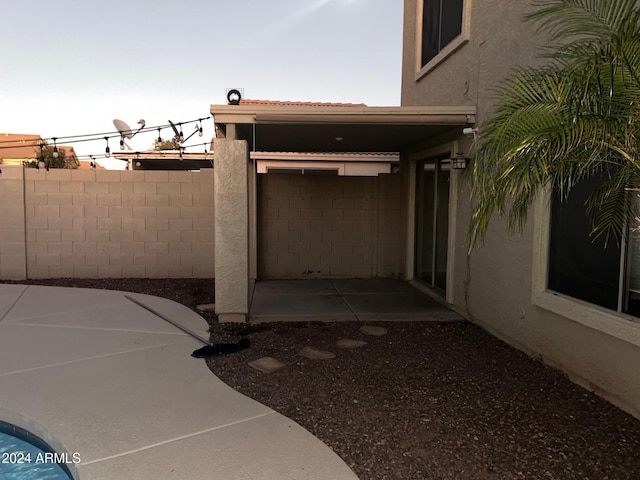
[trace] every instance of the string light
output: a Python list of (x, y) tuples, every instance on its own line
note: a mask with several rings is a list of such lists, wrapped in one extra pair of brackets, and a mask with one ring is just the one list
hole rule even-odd
[[(28, 147), (40, 148), (40, 154), (36, 160), (35, 165), (36, 171), (49, 168), (44, 156), (43, 150), (49, 140), (53, 142), (53, 150), (52, 154), (53, 158), (59, 158), (59, 149), (57, 145), (58, 140), (67, 144), (97, 141), (103, 139), (107, 142), (104, 155), (75, 155), (79, 159), (83, 158), (85, 159), (89, 158), (96, 168), (95, 158), (99, 158), (103, 157), (107, 158), (111, 158), (111, 151), (109, 147), (109, 138), (121, 138), (121, 147), (126, 146), (122, 138), (122, 133), (119, 131), (111, 131), (109, 132), (57, 137), (38, 138), (28, 142), (22, 142), (15, 140), (0, 140), (0, 150), (5, 149), (23, 148)], [(203, 131), (202, 122), (212, 117), (205, 117), (183, 122), (179, 122), (179, 139), (181, 143), (187, 140), (197, 132), (199, 136), (203, 136)], [(162, 142), (161, 130), (165, 128), (169, 128), (170, 124), (162, 124), (141, 129), (139, 132), (158, 131), (158, 141)], [(185, 140), (181, 125), (187, 125), (193, 123), (197, 123), (193, 133)]]
[(40, 146), (40, 154), (36, 162), (36, 171), (38, 174), (41, 167), (42, 169), (45, 165), (44, 160), (44, 156), (43, 152), (44, 144), (40, 142), (39, 148)]
[[(107, 132), (67, 136), (59, 137), (55, 137), (55, 140), (61, 140), (68, 144), (95, 141), (101, 140), (106, 136), (109, 138), (121, 137), (121, 132), (117, 131), (111, 131)], [(35, 143), (17, 145), (17, 140), (0, 140), (0, 149), (22, 147), (29, 146), (38, 147), (39, 142), (44, 141), (46, 144), (47, 140), (54, 140), (54, 137), (49, 137), (45, 138), (40, 138), (32, 140)], [(162, 124), (141, 129), (140, 132), (145, 132), (156, 131), (162, 129), (169, 128), (170, 124)], [(206, 117), (182, 122), (178, 125), (185, 125), (210, 119), (212, 117)]]

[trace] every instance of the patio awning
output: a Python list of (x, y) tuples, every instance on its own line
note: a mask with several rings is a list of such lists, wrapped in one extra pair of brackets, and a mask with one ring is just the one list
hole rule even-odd
[(476, 106), (370, 107), (358, 105), (322, 104), (308, 105), (284, 102), (280, 103), (254, 103), (250, 102), (237, 105), (211, 105), (211, 111), (220, 136), (225, 135), (229, 125), (235, 125), (235, 138), (249, 142), (250, 149), (265, 152), (400, 152), (410, 147), (450, 131), (475, 124)]

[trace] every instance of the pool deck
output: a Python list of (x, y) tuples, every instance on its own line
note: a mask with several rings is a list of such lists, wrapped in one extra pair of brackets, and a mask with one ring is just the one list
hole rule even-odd
[[(80, 457), (80, 463), (67, 465), (79, 480), (124, 479), (133, 480), (168, 479), (353, 480), (358, 478), (345, 463), (323, 443), (293, 421), (235, 391), (213, 375), (204, 362), (190, 356), (202, 343), (127, 299), (124, 292), (70, 288), (0, 284), (0, 419), (17, 423), (42, 437), (58, 450)], [(190, 309), (166, 299), (136, 294), (127, 294), (207, 339), (207, 323)]]

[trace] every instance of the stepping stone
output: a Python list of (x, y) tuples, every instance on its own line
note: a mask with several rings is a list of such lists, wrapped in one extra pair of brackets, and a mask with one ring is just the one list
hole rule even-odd
[(367, 344), (367, 342), (366, 341), (350, 339), (339, 339), (336, 344), (337, 348), (338, 347), (349, 349), (355, 349)]
[(332, 352), (320, 350), (313, 347), (304, 347), (299, 353), (301, 356), (312, 359), (316, 360), (320, 360), (333, 359), (336, 355)]
[(359, 328), (360, 332), (366, 335), (379, 336), (387, 335), (388, 331), (387, 329), (383, 327), (369, 326), (363, 326)]
[(262, 357), (260, 359), (248, 362), (249, 366), (265, 373), (273, 373), (281, 369), (285, 366), (283, 363), (276, 359), (271, 357)]
[(212, 304), (202, 304), (197, 306), (196, 308), (201, 311), (215, 311), (215, 303), (210, 303)]

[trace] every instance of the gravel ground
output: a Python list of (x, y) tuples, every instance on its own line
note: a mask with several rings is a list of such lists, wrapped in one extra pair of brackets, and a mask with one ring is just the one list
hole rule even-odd
[[(252, 347), (235, 354), (207, 359), (207, 364), (218, 377), (242, 393), (295, 420), (334, 449), (362, 480), (448, 479), (493, 480), (520, 479), (640, 479), (640, 421), (569, 381), (564, 375), (506, 345), (468, 322), (435, 323), (415, 322), (375, 323), (389, 330), (385, 336), (368, 336), (361, 333), (357, 322), (324, 323), (218, 324), (211, 313), (203, 315), (211, 324), (211, 340), (215, 343), (250, 337)], [(116, 289), (162, 296), (194, 308), (199, 304), (213, 302), (212, 280), (94, 280), (58, 279), (23, 283)], [(268, 375), (253, 369), (246, 363), (264, 356), (275, 357), (286, 365), (282, 370)], [(297, 355), (305, 345), (337, 353), (332, 360), (311, 360)], [(354, 349), (337, 348), (336, 341), (343, 338), (367, 341), (367, 345)]]

